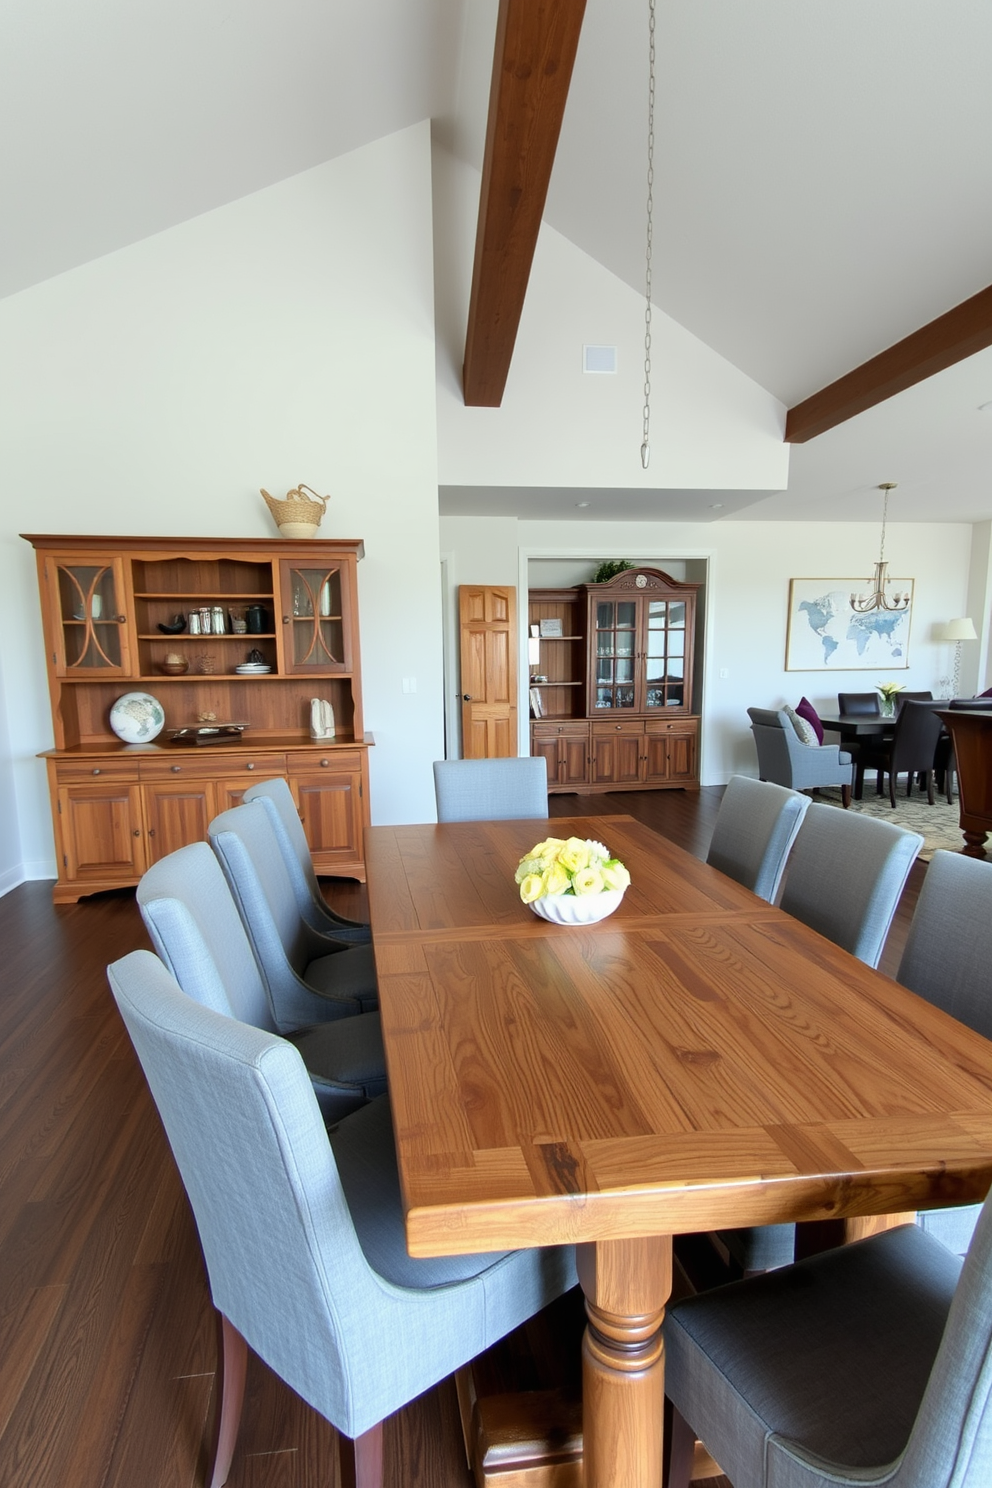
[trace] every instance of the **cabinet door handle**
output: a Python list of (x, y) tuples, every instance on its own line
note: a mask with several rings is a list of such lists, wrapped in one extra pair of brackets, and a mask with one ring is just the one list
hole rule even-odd
[(287, 615), (283, 615), (282, 622), (284, 625), (288, 625), (290, 622), (290, 617)]
[(140, 829), (135, 828), (133, 831), (132, 835), (136, 838), (140, 837), (141, 834)]
[(126, 616), (123, 614), (119, 614), (116, 618), (118, 623), (122, 624), (126, 623)]
[(149, 837), (154, 837), (155, 835), (155, 829), (149, 829), (148, 833)]
[(253, 762), (249, 762), (246, 766), (247, 770), (252, 771), (255, 769), (255, 765)]

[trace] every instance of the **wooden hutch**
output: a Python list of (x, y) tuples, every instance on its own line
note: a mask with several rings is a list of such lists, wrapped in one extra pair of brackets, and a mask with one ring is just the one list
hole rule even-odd
[[(369, 821), (368, 748), (372, 741), (363, 730), (356, 569), (365, 549), (359, 540), (208, 539), (25, 535), (36, 549), (55, 744), (46, 754), (58, 866), (55, 902), (74, 902), (87, 893), (136, 884), (148, 865), (184, 844), (204, 840), (211, 817), (237, 803), (250, 783), (270, 776), (288, 779), (319, 873), (365, 879), (363, 836)], [(110, 708), (129, 691), (150, 692), (163, 706), (166, 726), (152, 742), (124, 744), (109, 727)], [(311, 700), (314, 696), (332, 703), (336, 738), (315, 743), (310, 736)], [(190, 634), (188, 616), (205, 610), (222, 617), (223, 633)], [(242, 735), (196, 735), (199, 726), (244, 723)], [(170, 652), (190, 663), (182, 676), (163, 672)], [(253, 650), (269, 671), (238, 672)], [(208, 746), (170, 741), (171, 730), (210, 741)], [(188, 628), (163, 632), (184, 616)]]
[(695, 620), (698, 584), (680, 583), (653, 567), (628, 570), (603, 583), (529, 590), (529, 626), (539, 628), (540, 659), (531, 681), (531, 754), (545, 757), (552, 792), (669, 788), (699, 789), (698, 747), (699, 717), (693, 710)]

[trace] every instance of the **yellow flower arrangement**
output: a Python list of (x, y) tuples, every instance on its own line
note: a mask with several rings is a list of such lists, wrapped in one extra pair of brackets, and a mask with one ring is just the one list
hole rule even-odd
[(588, 896), (615, 890), (624, 891), (630, 882), (629, 872), (619, 860), (611, 857), (605, 846), (599, 842), (572, 837), (568, 839), (549, 838), (537, 844), (521, 859), (515, 874), (522, 901), (528, 905), (539, 898), (561, 895)]
[(891, 704), (896, 694), (900, 691), (904, 690), (904, 684), (892, 682), (876, 683), (876, 689), (881, 695), (887, 704)]

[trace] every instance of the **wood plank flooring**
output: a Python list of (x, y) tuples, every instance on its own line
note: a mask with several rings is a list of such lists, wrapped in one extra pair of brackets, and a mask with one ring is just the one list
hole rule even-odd
[[(73, 905), (53, 907), (50, 883), (24, 884), (0, 900), (0, 956), (4, 965), (0, 1003), (0, 1483), (5, 1488), (193, 1488), (203, 1481), (203, 1448), (213, 1404), (214, 1330), (198, 1241), (167, 1143), (105, 981), (105, 964), (148, 942), (130, 890), (100, 895)], [(228, 1484), (238, 1488), (338, 1488), (333, 1430), (253, 1357), (241, 1437)], [(386, 1488), (471, 1488), (451, 1381), (426, 1394), (386, 1424)], [(552, 797), (552, 815), (629, 813), (698, 855), (705, 856), (722, 791), (707, 788), (697, 794), (676, 791)], [(883, 970), (895, 969), (924, 869), (915, 867), (883, 959)], [(326, 881), (327, 898), (345, 914), (363, 912), (365, 888), (351, 881)]]

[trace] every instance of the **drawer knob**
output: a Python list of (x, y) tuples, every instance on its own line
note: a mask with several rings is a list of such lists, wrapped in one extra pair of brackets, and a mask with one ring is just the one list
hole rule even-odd
[(141, 836), (140, 829), (135, 828), (137, 829), (133, 829), (133, 833), (132, 835), (136, 838)]
[(249, 771), (254, 770), (256, 764), (249, 762), (246, 767)]
[(182, 767), (177, 764), (170, 767), (172, 773), (180, 773)]
[(321, 767), (328, 767), (330, 763), (330, 759), (324, 758), (320, 760)]
[(92, 773), (94, 776), (102, 774), (100, 767), (97, 767), (92, 770)]

